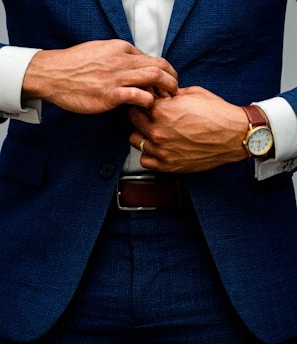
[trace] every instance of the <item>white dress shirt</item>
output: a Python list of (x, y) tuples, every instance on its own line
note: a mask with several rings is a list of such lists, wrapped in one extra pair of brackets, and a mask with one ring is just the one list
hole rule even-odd
[[(174, 0), (122, 0), (123, 5), (132, 36), (134, 40), (135, 46), (148, 55), (153, 56), (161, 56), (164, 43), (169, 24), (174, 3)], [(143, 171), (145, 170), (140, 164), (140, 158), (142, 153), (138, 150), (131, 146), (130, 148), (130, 152), (123, 166), (123, 172), (127, 173)]]
[[(40, 123), (41, 119), (41, 101), (31, 101), (21, 105), (21, 96), (22, 82), (28, 65), (33, 57), (39, 50), (27, 48), (6, 46), (0, 49), (0, 115), (32, 123)], [(255, 104), (261, 106), (268, 116), (273, 133), (275, 142), (275, 158), (264, 161), (256, 161), (256, 167), (255, 176), (260, 180), (264, 179), (284, 171), (289, 171), (297, 167), (297, 116), (287, 101), (283, 98), (279, 97), (275, 97)], [(172, 11), (174, 0), (122, 0), (123, 5), (132, 35), (134, 39), (135, 45), (145, 53), (154, 56), (160, 56), (161, 54)], [(140, 152), (133, 148), (124, 165), (124, 169), (129, 171), (141, 169), (139, 162)]]

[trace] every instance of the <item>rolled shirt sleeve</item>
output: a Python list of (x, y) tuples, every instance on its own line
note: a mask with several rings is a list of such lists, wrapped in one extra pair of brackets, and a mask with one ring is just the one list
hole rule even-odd
[(27, 48), (10, 46), (5, 46), (0, 49), (0, 116), (4, 118), (11, 118), (20, 120), (31, 123), (37, 124), (41, 122), (41, 100), (33, 100), (22, 102), (21, 97), (23, 80), (28, 66), (31, 60), (40, 49)]

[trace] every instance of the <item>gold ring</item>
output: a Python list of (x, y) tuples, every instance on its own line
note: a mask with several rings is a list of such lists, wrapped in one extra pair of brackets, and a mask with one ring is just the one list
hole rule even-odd
[(144, 147), (144, 145), (147, 139), (144, 137), (143, 137), (140, 142), (139, 144), (139, 148), (142, 153), (145, 154)]

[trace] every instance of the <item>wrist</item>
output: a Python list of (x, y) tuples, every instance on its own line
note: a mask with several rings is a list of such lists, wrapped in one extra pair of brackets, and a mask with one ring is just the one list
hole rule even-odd
[(51, 80), (49, 74), (49, 69), (47, 68), (48, 62), (51, 57), (51, 51), (42, 50), (37, 53), (32, 59), (29, 64), (25, 73), (22, 86), (22, 100), (42, 99), (46, 99), (48, 95), (50, 88), (49, 81)]
[(248, 153), (249, 157), (260, 158), (267, 158), (270, 153), (273, 152), (274, 142), (273, 135), (270, 127), (268, 118), (264, 111), (259, 107), (255, 105), (250, 105), (248, 106), (241, 106), (245, 113), (249, 122), (249, 127), (244, 140), (242, 142), (244, 147)]

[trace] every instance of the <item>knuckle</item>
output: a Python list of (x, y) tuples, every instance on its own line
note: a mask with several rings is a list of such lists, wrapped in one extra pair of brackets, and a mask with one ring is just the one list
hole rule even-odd
[(161, 69), (165, 69), (168, 68), (168, 64), (169, 65), (166, 59), (161, 57), (159, 57), (158, 59), (157, 57), (158, 64)]
[(123, 48), (129, 47), (130, 45), (127, 41), (119, 39), (113, 39), (112, 42), (117, 46)]
[(127, 98), (131, 100), (135, 100), (138, 96), (138, 94), (137, 89), (132, 87), (127, 87), (129, 88), (122, 89), (122, 93), (124, 94), (126, 93)]
[(169, 163), (170, 161), (170, 153), (166, 150), (160, 150), (159, 153), (159, 159), (164, 162)]
[(163, 72), (162, 71), (159, 67), (155, 66), (150, 67), (147, 71), (148, 72), (151, 79), (155, 81), (159, 80), (162, 76)]
[(160, 145), (160, 142), (161, 144), (164, 138), (164, 136), (162, 130), (159, 130), (161, 129), (157, 127), (153, 127), (151, 130), (150, 137), (151, 139), (155, 144)]
[(135, 101), (133, 100), (137, 99), (137, 90), (135, 88), (131, 87), (128, 87), (124, 88), (118, 88), (117, 93), (118, 91), (118, 96), (121, 100), (125, 99), (131, 101)]

